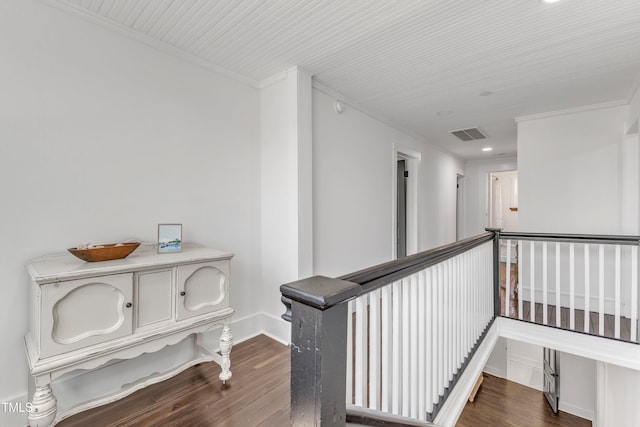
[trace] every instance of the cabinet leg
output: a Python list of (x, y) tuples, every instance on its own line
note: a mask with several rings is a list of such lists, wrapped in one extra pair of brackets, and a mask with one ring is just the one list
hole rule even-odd
[(57, 400), (54, 395), (49, 383), (45, 385), (36, 387), (31, 404), (32, 404), (31, 410), (28, 417), (29, 425), (31, 427), (47, 427), (52, 426), (57, 412)]
[(230, 370), (231, 363), (230, 360), (230, 353), (233, 346), (233, 339), (229, 325), (225, 325), (222, 330), (220, 338), (220, 352), (222, 357), (221, 366), (222, 370), (218, 378), (223, 381), (223, 384), (231, 378), (232, 374)]

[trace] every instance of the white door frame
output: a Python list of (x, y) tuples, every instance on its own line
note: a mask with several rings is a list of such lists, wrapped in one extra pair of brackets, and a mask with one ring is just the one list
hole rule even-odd
[(466, 236), (465, 227), (465, 175), (457, 172), (456, 179), (456, 240), (461, 240)]
[(397, 238), (397, 163), (398, 159), (404, 159), (406, 162), (406, 169), (409, 173), (407, 181), (406, 215), (407, 249), (407, 255), (417, 253), (418, 249), (418, 193), (419, 171), (421, 159), (421, 153), (400, 146), (396, 144), (392, 144), (392, 160), (391, 165), (392, 169), (392, 220), (391, 224), (392, 236), (392, 257), (394, 260), (397, 256), (397, 248), (396, 244)]

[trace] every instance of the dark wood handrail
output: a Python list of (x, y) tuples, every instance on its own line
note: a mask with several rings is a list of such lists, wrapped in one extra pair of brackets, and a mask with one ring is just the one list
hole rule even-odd
[(283, 296), (283, 302), (288, 309), (283, 316), (285, 320), (290, 321), (290, 300), (294, 300), (323, 310), (370, 292), (422, 270), (447, 260), (494, 239), (494, 232), (486, 232), (479, 235), (418, 253), (413, 255), (390, 261), (333, 279), (319, 276), (287, 284), (281, 285), (280, 289)]
[(494, 233), (490, 232), (486, 232), (479, 235), (424, 251), (405, 257), (390, 261), (352, 273), (339, 277), (339, 279), (356, 283), (365, 286), (384, 277), (394, 275), (399, 272), (405, 270), (423, 269), (436, 264), (489, 241), (494, 238)]
[(500, 239), (536, 241), (568, 242), (577, 243), (607, 244), (636, 245), (640, 244), (640, 236), (612, 235), (571, 234), (555, 233), (514, 232), (513, 232), (500, 232)]

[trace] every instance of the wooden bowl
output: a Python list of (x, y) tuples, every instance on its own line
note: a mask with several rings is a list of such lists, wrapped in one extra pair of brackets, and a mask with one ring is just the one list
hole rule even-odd
[(86, 249), (69, 248), (68, 251), (75, 256), (87, 262), (95, 262), (122, 259), (126, 257), (134, 251), (140, 245), (139, 241), (135, 243), (109, 244), (100, 245), (101, 247), (90, 248)]

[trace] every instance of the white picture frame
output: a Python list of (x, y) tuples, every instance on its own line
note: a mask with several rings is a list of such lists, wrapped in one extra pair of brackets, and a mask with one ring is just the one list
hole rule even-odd
[(158, 224), (158, 241), (157, 243), (158, 253), (172, 253), (181, 252), (182, 248), (182, 224)]

